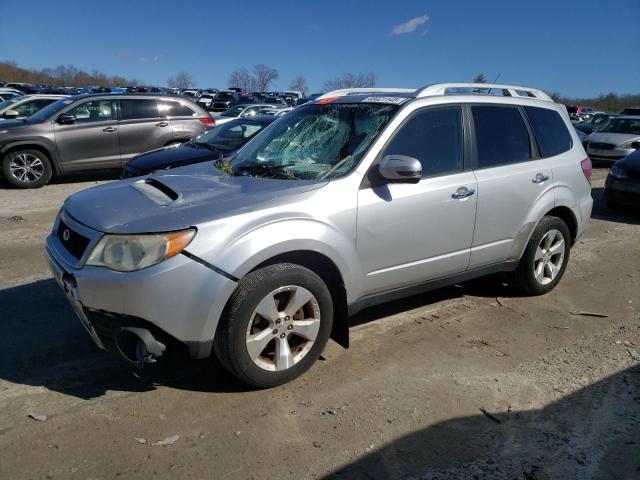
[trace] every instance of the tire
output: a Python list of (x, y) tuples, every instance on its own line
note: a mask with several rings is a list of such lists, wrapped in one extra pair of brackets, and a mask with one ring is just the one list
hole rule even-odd
[[(329, 338), (333, 320), (333, 304), (329, 290), (320, 277), (310, 270), (299, 265), (282, 263), (268, 266), (252, 272), (242, 279), (229, 301), (218, 326), (214, 343), (216, 356), (227, 370), (245, 384), (261, 388), (267, 388), (287, 383), (307, 371), (320, 356)], [(292, 309), (299, 304), (303, 306), (291, 314)]]
[(24, 189), (39, 188), (48, 183), (52, 176), (53, 172), (51, 163), (47, 155), (38, 150), (26, 150), (17, 150), (10, 152), (4, 156), (2, 164), (2, 172), (6, 180), (15, 187)]
[[(561, 279), (566, 269), (570, 254), (571, 235), (567, 225), (562, 219), (551, 216), (545, 216), (536, 227), (532, 235), (516, 270), (512, 275), (514, 286), (528, 295), (543, 295), (554, 289)], [(558, 234), (562, 236), (562, 246), (557, 248), (559, 241)], [(544, 238), (546, 244), (542, 244)], [(546, 243), (549, 238), (550, 244)]]

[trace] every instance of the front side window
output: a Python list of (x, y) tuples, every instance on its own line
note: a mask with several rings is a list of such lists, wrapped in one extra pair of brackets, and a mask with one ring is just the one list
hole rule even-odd
[(359, 103), (315, 104), (297, 108), (273, 124), (270, 128), (247, 144), (226, 169), (230, 174), (238, 176), (244, 175), (267, 178), (275, 178), (296, 180), (301, 179), (312, 180), (324, 178), (335, 178), (346, 174), (356, 166), (368, 148), (397, 111), (398, 106), (394, 105)]
[(75, 124), (109, 121), (114, 119), (112, 101), (110, 100), (94, 100), (79, 104), (65, 113), (76, 116)]
[(523, 162), (532, 159), (529, 135), (523, 119), (518, 108), (506, 106), (486, 106), (472, 106), (472, 115), (474, 123), (477, 151), (477, 158), (478, 168), (486, 168)]
[(557, 111), (549, 109), (534, 107), (523, 107), (526, 113), (543, 157), (549, 157), (557, 155), (570, 150), (572, 146), (572, 138), (564, 122)]
[(121, 119), (124, 120), (129, 120), (140, 119), (155, 118), (159, 117), (158, 105), (155, 99), (120, 99)]
[(447, 107), (422, 110), (412, 115), (408, 121), (402, 125), (385, 150), (383, 155), (404, 155), (418, 159), (422, 165), (422, 177), (434, 176), (463, 170), (463, 140), (462, 111), (460, 107)]
[(234, 107), (227, 110), (222, 113), (221, 112), (221, 116), (230, 117), (237, 117), (243, 112), (245, 107), (239, 106), (241, 107)]

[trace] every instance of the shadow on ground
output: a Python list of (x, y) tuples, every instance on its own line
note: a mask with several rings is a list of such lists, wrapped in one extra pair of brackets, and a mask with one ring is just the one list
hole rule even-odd
[(605, 479), (640, 480), (640, 366), (635, 366), (584, 388), (539, 410), (494, 414), (494, 420), (483, 414), (444, 421), (412, 433), (388, 444), (327, 476), (326, 479), (374, 480), (383, 479), (423, 480), (470, 479), (514, 479), (535, 480), (558, 479)]
[[(51, 390), (85, 399), (98, 397), (109, 391), (141, 392), (151, 390), (161, 384), (184, 390), (226, 392), (245, 391), (250, 388), (241, 384), (228, 374), (215, 358), (199, 361), (176, 357), (141, 370), (133, 368), (116, 357), (97, 348), (81, 325), (56, 282), (52, 278), (0, 291), (0, 379), (19, 384), (45, 387)], [(361, 312), (352, 319), (351, 326), (370, 322), (394, 314), (465, 295), (494, 297), (504, 295), (505, 288), (496, 276), (494, 282), (470, 282), (462, 286), (455, 286), (371, 308)]]
[(592, 188), (592, 196), (594, 200), (594, 204), (591, 218), (618, 223), (624, 223), (634, 225), (640, 225), (640, 209), (626, 206), (621, 206), (614, 208), (609, 208), (604, 200), (604, 190), (602, 187)]

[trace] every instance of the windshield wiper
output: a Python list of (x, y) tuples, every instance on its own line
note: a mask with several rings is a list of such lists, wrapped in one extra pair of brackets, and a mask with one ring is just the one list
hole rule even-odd
[[(244, 166), (239, 166), (234, 173), (245, 172), (250, 176), (256, 176), (264, 178), (273, 178), (296, 179), (298, 178), (291, 172), (284, 168), (291, 166), (295, 164), (273, 165), (266, 165), (256, 164), (258, 165)], [(265, 175), (260, 175), (258, 174), (267, 174)]]
[(352, 159), (352, 155), (347, 155), (346, 157), (339, 161), (333, 166), (323, 173), (319, 178), (319, 179), (323, 180), (327, 178), (330, 174), (337, 170), (337, 169), (343, 165), (348, 161)]

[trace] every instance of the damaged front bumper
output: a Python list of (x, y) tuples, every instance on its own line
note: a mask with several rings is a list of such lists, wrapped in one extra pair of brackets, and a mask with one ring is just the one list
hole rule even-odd
[[(51, 271), (83, 325), (94, 341), (101, 348), (114, 351), (113, 337), (123, 329), (131, 329), (140, 336), (140, 332), (134, 329), (147, 329), (163, 344), (166, 339), (174, 339), (186, 346), (191, 357), (204, 358), (210, 355), (218, 322), (227, 301), (237, 284), (230, 279), (185, 255), (181, 254), (151, 267), (132, 272), (116, 272), (103, 267), (85, 266), (80, 258), (76, 264), (69, 260), (69, 253), (56, 231), (59, 219), (53, 232), (47, 239), (45, 251)], [(70, 228), (88, 228), (63, 215), (64, 224)]]

